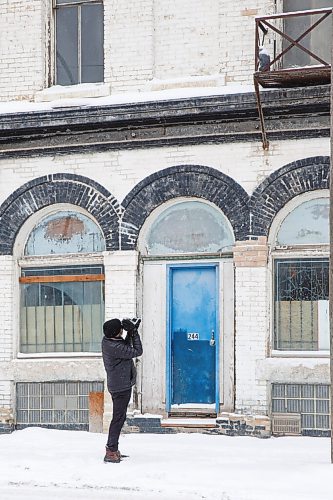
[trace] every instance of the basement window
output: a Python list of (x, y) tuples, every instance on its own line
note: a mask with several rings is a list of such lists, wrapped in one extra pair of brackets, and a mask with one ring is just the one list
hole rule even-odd
[(103, 82), (104, 78), (104, 37), (103, 2), (99, 0), (55, 0), (55, 38), (56, 60), (56, 77), (55, 81), (57, 85), (73, 85), (83, 83)]
[(326, 384), (286, 384), (272, 383), (272, 416), (281, 415), (285, 416), (292, 415), (300, 415), (301, 425), (301, 435), (307, 435), (330, 436), (330, 386)]
[(29, 383), (21, 382), (16, 384), (16, 428), (19, 429), (31, 426), (35, 426), (51, 428), (57, 428), (73, 430), (89, 430), (89, 394), (92, 392), (104, 392), (104, 383), (101, 381), (88, 382), (84, 381), (58, 381), (56, 382)]

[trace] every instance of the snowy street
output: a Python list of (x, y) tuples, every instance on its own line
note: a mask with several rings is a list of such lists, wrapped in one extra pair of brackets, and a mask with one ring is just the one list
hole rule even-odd
[(333, 496), (333, 466), (330, 462), (330, 439), (326, 438), (286, 437), (282, 438), (260, 439), (248, 437), (232, 437), (197, 434), (156, 435), (150, 434), (134, 434), (121, 436), (120, 451), (131, 456), (118, 464), (103, 464), (106, 435), (83, 432), (48, 430), (37, 428), (29, 428), (9, 435), (0, 435), (0, 500), (15, 499), (66, 499), (166, 500), (331, 500)]

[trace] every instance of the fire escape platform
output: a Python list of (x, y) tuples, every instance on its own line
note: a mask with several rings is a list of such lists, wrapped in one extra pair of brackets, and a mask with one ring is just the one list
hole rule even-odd
[(262, 88), (288, 88), (329, 84), (331, 80), (331, 66), (311, 66), (305, 67), (292, 68), (270, 71), (258, 71), (254, 73), (255, 80), (260, 84)]

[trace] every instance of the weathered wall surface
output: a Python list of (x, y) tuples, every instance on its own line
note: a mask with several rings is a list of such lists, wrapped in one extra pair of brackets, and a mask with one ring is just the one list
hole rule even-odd
[(250, 194), (269, 174), (290, 162), (309, 157), (329, 155), (329, 138), (320, 138), (316, 139), (271, 142), (269, 152), (264, 152), (260, 142), (248, 143), (237, 143), (214, 145), (181, 146), (123, 151), (111, 151), (103, 153), (65, 155), (50, 157), (37, 157), (0, 160), (0, 204), (4, 201), (11, 193), (28, 181), (47, 174), (62, 172), (71, 173), (88, 177), (102, 185), (120, 202), (136, 184), (152, 173), (176, 165), (202, 165), (214, 168), (229, 176), (236, 181)]
[[(105, 83), (110, 84), (111, 92), (116, 93), (137, 90), (149, 90), (187, 86), (213, 86), (232, 83), (252, 84), (252, 73), (254, 65), (254, 16), (273, 13), (274, 0), (231, 1), (209, 0), (203, 2), (199, 0), (141, 0), (125, 2), (121, 0), (104, 0), (105, 74)], [(0, 3), (0, 29), (3, 37), (0, 52), (0, 100), (19, 99), (33, 99), (36, 92), (46, 89), (52, 79), (52, 67), (54, 63), (52, 53), (53, 24), (50, 3), (40, 0), (33, 0), (28, 3), (23, 0), (10, 0)]]

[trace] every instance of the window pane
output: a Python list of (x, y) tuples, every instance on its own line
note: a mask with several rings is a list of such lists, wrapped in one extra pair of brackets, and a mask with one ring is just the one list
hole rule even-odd
[(275, 261), (275, 283), (274, 348), (282, 350), (314, 350), (327, 349), (328, 341), (328, 260), (300, 260), (294, 261)]
[(103, 41), (104, 37), (103, 28), (103, 6), (100, 4), (93, 4), (89, 5), (83, 5), (81, 9), (81, 79), (82, 83), (91, 82), (102, 82), (104, 79), (104, 56)]
[(320, 244), (329, 244), (329, 198), (320, 198), (311, 200), (303, 203), (296, 208), (289, 214), (285, 218), (280, 227), (277, 237), (277, 245)]
[[(316, 55), (328, 62), (331, 60), (331, 42), (332, 34), (331, 17), (328, 17), (315, 28), (307, 35), (300, 40), (300, 44), (311, 51)], [(313, 24), (320, 19), (321, 15), (306, 16), (289, 18), (284, 21), (284, 31), (295, 40), (300, 36)], [(284, 12), (298, 11), (316, 9), (328, 7), (329, 8), (333, 7), (333, 0), (284, 0)], [(321, 64), (316, 60), (302, 50), (294, 46), (286, 53), (283, 59), (283, 67), (314, 65)], [(283, 49), (287, 48), (290, 44), (288, 40), (283, 40)]]
[(84, 266), (58, 267), (36, 268), (26, 268), (22, 269), (22, 277), (43, 276), (62, 276), (73, 275), (77, 276), (82, 275), (88, 275), (103, 274), (104, 270), (103, 265), (96, 265), (92, 266)]
[(100, 347), (102, 327), (104, 316), (104, 281), (90, 282), (74, 282), (44, 283), (22, 283), (21, 288), (21, 352), (26, 353), (51, 352), (100, 352)]
[(90, 219), (81, 213), (68, 211), (64, 211), (53, 215), (49, 215), (36, 225), (30, 235), (25, 248), (25, 255), (44, 255), (53, 254), (76, 253), (99, 252), (105, 250), (105, 244), (103, 234), (97, 225)]
[(61, 85), (70, 85), (79, 83), (78, 58), (78, 7), (63, 7), (56, 10), (56, 84)]
[(222, 251), (232, 246), (234, 242), (233, 235), (225, 216), (212, 206), (196, 201), (188, 201), (179, 203), (165, 210), (152, 225), (147, 241), (148, 253), (154, 255), (160, 254), (185, 253), (193, 253), (208, 252), (212, 253)]

